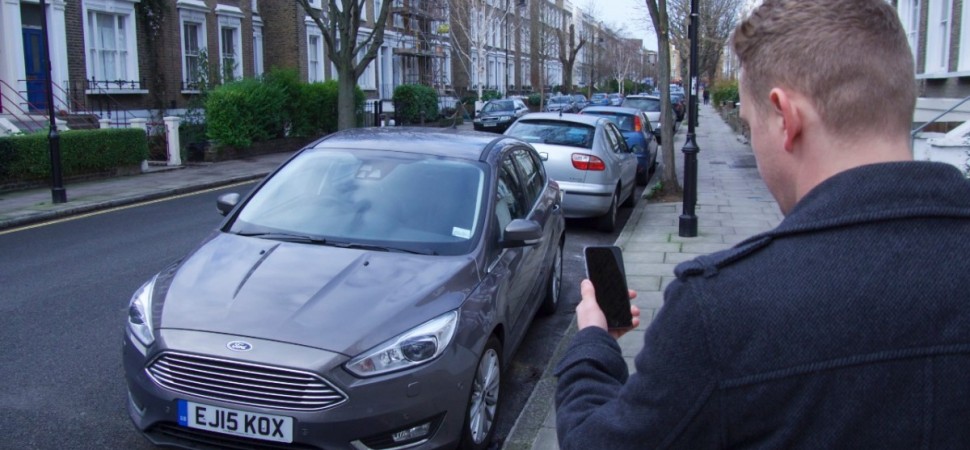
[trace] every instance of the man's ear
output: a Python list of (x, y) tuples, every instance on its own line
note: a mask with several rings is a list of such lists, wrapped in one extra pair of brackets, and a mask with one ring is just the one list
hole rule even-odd
[(782, 130), (785, 134), (784, 145), (784, 149), (789, 152), (793, 152), (795, 140), (799, 138), (802, 131), (803, 123), (802, 111), (799, 109), (801, 105), (796, 101), (792, 97), (788, 92), (780, 88), (773, 88), (769, 94), (769, 100), (772, 107), (782, 120)]

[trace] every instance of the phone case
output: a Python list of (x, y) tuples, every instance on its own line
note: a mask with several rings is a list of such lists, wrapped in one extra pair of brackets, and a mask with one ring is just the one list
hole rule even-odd
[(621, 249), (615, 246), (588, 246), (584, 251), (586, 262), (587, 277), (591, 280), (595, 289), (597, 302), (606, 316), (608, 328), (623, 329), (632, 327), (632, 316), (628, 289), (626, 281)]

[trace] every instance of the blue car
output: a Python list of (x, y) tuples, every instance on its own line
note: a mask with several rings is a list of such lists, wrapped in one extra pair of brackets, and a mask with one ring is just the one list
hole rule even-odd
[(609, 106), (609, 101), (608, 94), (604, 93), (595, 93), (590, 97), (589, 106)]
[(604, 106), (590, 106), (583, 109), (580, 114), (601, 116), (608, 119), (618, 126), (624, 137), (628, 146), (634, 149), (637, 159), (636, 181), (638, 185), (645, 186), (655, 171), (658, 151), (659, 130), (655, 131), (645, 113), (637, 108)]

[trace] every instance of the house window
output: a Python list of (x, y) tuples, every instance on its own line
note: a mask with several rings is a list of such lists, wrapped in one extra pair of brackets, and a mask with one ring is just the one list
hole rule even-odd
[(84, 2), (84, 24), (86, 60), (86, 72), (92, 89), (109, 89), (128, 90), (141, 89), (139, 78), (136, 44), (136, 25), (134, 15), (134, 3), (130, 1), (121, 1), (104, 0), (97, 2)]
[(322, 62), (323, 57), (322, 42), (322, 36), (318, 35), (308, 35), (308, 80), (310, 83), (323, 81)]
[(926, 58), (925, 73), (944, 73), (949, 71), (949, 57), (951, 14), (951, 3), (947, 0), (930, 2), (928, 12)]
[(254, 23), (253, 47), (254, 67), (254, 75), (258, 76), (264, 74), (263, 44), (263, 37), (262, 32), (263, 28), (261, 23)]
[(203, 16), (202, 22), (189, 21), (183, 20), (182, 25), (183, 72), (184, 90), (198, 90), (200, 78), (204, 77), (202, 62), (202, 58), (205, 52), (205, 41), (204, 35), (205, 25)]
[(243, 78), (243, 66), (241, 22), (244, 14), (238, 7), (228, 6), (219, 4), (216, 8), (218, 22), (219, 56), (219, 72), (224, 83)]

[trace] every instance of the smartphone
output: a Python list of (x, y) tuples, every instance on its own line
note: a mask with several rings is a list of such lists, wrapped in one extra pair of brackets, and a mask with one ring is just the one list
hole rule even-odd
[(621, 248), (614, 246), (587, 246), (584, 250), (587, 276), (591, 281), (595, 289), (597, 303), (606, 316), (608, 328), (613, 329), (625, 329), (633, 327), (630, 298), (626, 280)]

